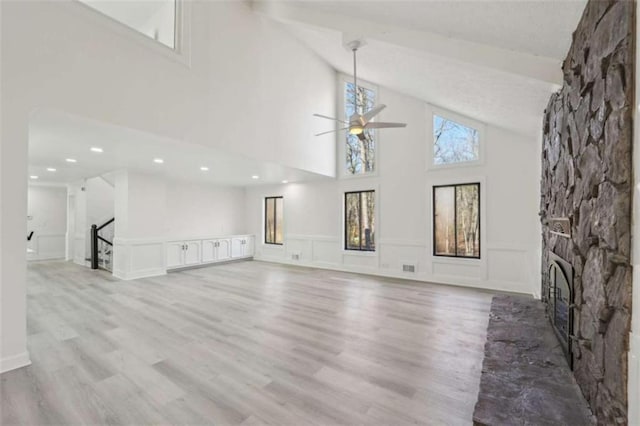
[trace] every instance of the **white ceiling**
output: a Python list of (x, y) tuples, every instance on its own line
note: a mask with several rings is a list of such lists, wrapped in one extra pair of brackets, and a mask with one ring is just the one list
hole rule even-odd
[(501, 0), (496, 1), (478, 0), (427, 0), (399, 1), (335, 0), (333, 1), (305, 1), (299, 3), (312, 13), (317, 12), (339, 13), (385, 25), (440, 34), (449, 37), (557, 59), (564, 59), (571, 41), (571, 37), (587, 1), (579, 0)]
[[(284, 179), (292, 183), (327, 178), (322, 176), (272, 163), (262, 162), (215, 149), (161, 138), (149, 134), (52, 111), (39, 111), (32, 116), (29, 129), (29, 176), (38, 176), (37, 180), (29, 179), (34, 184), (64, 184), (109, 173), (114, 170), (127, 169), (149, 174), (155, 174), (176, 180), (235, 186), (245, 186), (281, 183)], [(90, 147), (98, 147), (103, 149), (102, 153), (91, 152)], [(164, 164), (154, 164), (154, 158), (163, 158)], [(76, 163), (67, 163), (66, 158), (77, 159)], [(199, 167), (208, 167), (209, 171), (202, 171)], [(55, 168), (56, 172), (49, 172), (46, 168)], [(252, 175), (257, 175), (260, 179), (253, 179)]]
[(473, 118), (527, 135), (540, 134), (542, 114), (551, 93), (561, 87), (561, 63), (569, 48), (572, 36), (586, 4), (584, 0), (512, 1), (429, 1), (287, 1), (257, 0), (252, 4), (255, 10), (281, 23), (285, 29), (314, 51), (340, 72), (352, 74), (352, 56), (343, 46), (343, 39), (364, 37), (368, 45), (358, 51), (358, 75), (363, 79)]

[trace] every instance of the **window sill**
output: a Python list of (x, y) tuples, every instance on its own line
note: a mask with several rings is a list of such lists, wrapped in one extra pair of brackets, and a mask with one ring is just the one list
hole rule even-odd
[(377, 255), (377, 251), (367, 251), (353, 250), (343, 249), (342, 252), (343, 255), (352, 255), (366, 257), (376, 257)]
[(471, 264), (481, 264), (483, 260), (482, 258), (473, 258), (457, 257), (437, 256), (431, 255), (432, 262), (438, 263), (453, 264), (464, 264), (462, 263)]
[(480, 167), (485, 163), (481, 160), (477, 160), (475, 161), (471, 161), (463, 162), (448, 164), (429, 164), (427, 168), (427, 172), (442, 170), (447, 170), (459, 168), (463, 168)]

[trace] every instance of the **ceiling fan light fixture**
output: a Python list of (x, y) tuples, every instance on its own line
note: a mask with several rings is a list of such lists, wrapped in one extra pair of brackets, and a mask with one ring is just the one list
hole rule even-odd
[(353, 135), (358, 135), (363, 133), (364, 129), (364, 127), (360, 125), (354, 125), (349, 128), (349, 133)]

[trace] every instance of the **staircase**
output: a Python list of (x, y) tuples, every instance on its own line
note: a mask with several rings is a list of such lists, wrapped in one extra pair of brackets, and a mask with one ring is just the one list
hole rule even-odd
[(112, 218), (99, 226), (95, 224), (92, 225), (91, 230), (91, 269), (103, 269), (112, 272), (113, 270), (113, 240), (115, 232), (115, 218)]

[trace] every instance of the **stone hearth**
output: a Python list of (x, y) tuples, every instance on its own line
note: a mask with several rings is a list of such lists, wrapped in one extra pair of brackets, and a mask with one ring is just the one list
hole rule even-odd
[(545, 316), (545, 307), (540, 301), (524, 296), (495, 296), (493, 300), (488, 328), (478, 401), (474, 411), (474, 425), (576, 425), (587, 426), (596, 423), (569, 368), (560, 345), (548, 320)]

